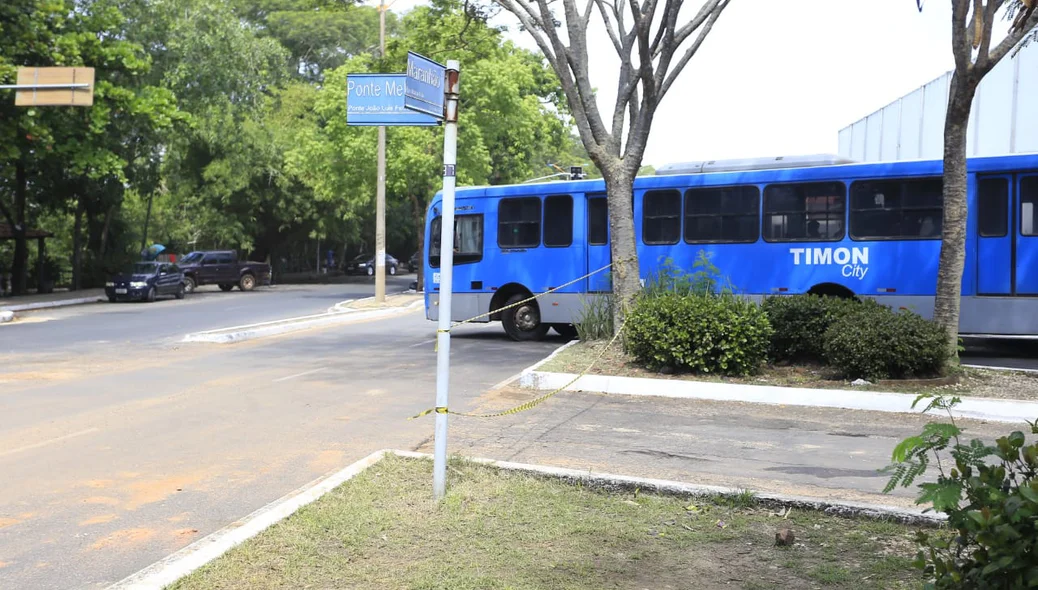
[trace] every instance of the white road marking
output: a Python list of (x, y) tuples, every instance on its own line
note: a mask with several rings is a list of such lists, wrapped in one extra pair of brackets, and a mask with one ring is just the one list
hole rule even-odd
[(429, 340), (424, 341), (414, 344), (410, 345), (407, 347), (412, 348), (419, 347), (425, 345), (432, 344), (436, 342), (436, 339), (431, 339)]
[(6, 456), (29, 450), (35, 449), (66, 440), (99, 431), (99, 429), (95, 427), (72, 433), (44, 441), (30, 445), (2, 451), (0, 451), (0, 457)]
[(285, 381), (312, 374), (326, 370), (325, 367), (320, 368), (304, 372), (288, 376), (274, 380), (273, 382), (276, 383)]

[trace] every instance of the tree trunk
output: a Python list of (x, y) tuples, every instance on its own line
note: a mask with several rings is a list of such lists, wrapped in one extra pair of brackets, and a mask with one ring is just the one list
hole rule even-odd
[(958, 335), (962, 279), (964, 267), (967, 211), (967, 168), (966, 164), (967, 130), (972, 101), (976, 90), (976, 84), (968, 74), (961, 76), (957, 71), (951, 80), (944, 136), (944, 175), (943, 194), (944, 204), (941, 251), (935, 302), (934, 319), (946, 333), (949, 362), (956, 362), (958, 355)]
[(99, 251), (98, 253), (99, 259), (103, 260), (106, 253), (107, 241), (108, 235), (110, 231), (111, 221), (116, 206), (112, 205), (108, 209), (106, 213), (101, 233)]
[(641, 288), (639, 262), (638, 264), (633, 217), (633, 175), (624, 171), (621, 163), (617, 162), (614, 166), (601, 167), (606, 182), (609, 219), (612, 266), (610, 272), (612, 283), (614, 330), (619, 330), (625, 316)]
[(77, 206), (74, 218), (72, 258), (72, 281), (71, 290), (75, 291), (80, 289), (81, 280), (82, 252), (82, 221), (85, 210), (85, 205), (82, 197), (80, 195), (77, 199)]
[(15, 295), (27, 294), (28, 270), (28, 251), (26, 234), (27, 230), (26, 221), (27, 183), (27, 170), (24, 156), (16, 163), (15, 176), (15, 198), (13, 215), (14, 219), (13, 233), (15, 240), (14, 258), (12, 268), (12, 290)]
[(424, 234), (425, 224), (425, 212), (419, 199), (416, 194), (410, 194), (413, 210), (413, 220), (415, 224), (419, 256), (419, 264), (417, 270), (417, 292), (423, 292), (424, 282), (424, 252), (425, 238)]

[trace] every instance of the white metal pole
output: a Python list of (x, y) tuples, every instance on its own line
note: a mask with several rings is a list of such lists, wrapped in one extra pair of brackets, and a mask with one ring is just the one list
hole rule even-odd
[(440, 267), (440, 284), (438, 313), (436, 403), (434, 451), (434, 497), (438, 500), (444, 498), (446, 483), (448, 416), (447, 412), (449, 392), (450, 340), (454, 237), (455, 199), (457, 151), (457, 133), (460, 63), (456, 60), (448, 60), (446, 66), (444, 149)]
[[(386, 236), (385, 221), (386, 189), (386, 126), (378, 126), (378, 133), (376, 216), (375, 273), (375, 301), (381, 304), (385, 299), (386, 282), (385, 265)], [(384, 0), (382, 0), (379, 7), (380, 39), (380, 60), (385, 58), (385, 12), (387, 8)]]

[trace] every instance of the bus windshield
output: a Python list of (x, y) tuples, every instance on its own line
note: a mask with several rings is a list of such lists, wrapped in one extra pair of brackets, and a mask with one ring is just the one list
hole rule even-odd
[[(459, 215), (455, 217), (454, 246), (454, 264), (460, 264), (474, 262), (482, 259), (483, 247), (483, 214), (470, 214), (468, 215)], [(442, 217), (437, 217), (431, 222), (430, 261), (430, 266), (439, 268), (441, 251), (441, 237)]]

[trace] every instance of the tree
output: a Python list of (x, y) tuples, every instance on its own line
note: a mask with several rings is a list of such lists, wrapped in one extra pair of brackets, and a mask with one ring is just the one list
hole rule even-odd
[(80, 65), (97, 67), (93, 107), (58, 107), (24, 108), (5, 101), (0, 111), (0, 215), (15, 228), (13, 291), (20, 294), (27, 290), (28, 256), (24, 233), (31, 220), (27, 212), (71, 208), (76, 218), (73, 256), (74, 284), (80, 277), (82, 220), (87, 222), (88, 239), (98, 259), (105, 254), (114, 210), (121, 200), (124, 186), (150, 166), (159, 131), (169, 127), (178, 115), (171, 92), (143, 82), (151, 63), (143, 48), (122, 35), (125, 19), (114, 4), (105, 0), (84, 1), (52, 0), (45, 2), (20, 0), (0, 7), (0, 80), (10, 80), (18, 66)]
[[(582, 11), (576, 0), (562, 0), (563, 21), (558, 21), (550, 0), (495, 0), (506, 10), (519, 19), (524, 30), (530, 34), (557, 75), (584, 146), (605, 179), (610, 221), (615, 327), (619, 330), (625, 309), (640, 289), (640, 272), (637, 260), (633, 218), (633, 181), (640, 168), (656, 109), (677, 78), (705, 40), (730, 0), (707, 0), (692, 18), (682, 24), (678, 17), (685, 0), (666, 0), (660, 13), (659, 0), (629, 0), (587, 0)], [(589, 75), (587, 35), (588, 27), (597, 12), (620, 61), (616, 87), (617, 93), (610, 120), (603, 119)]]
[[(967, 211), (967, 168), (966, 164), (967, 128), (973, 100), (981, 80), (1038, 25), (1037, 1), (1032, 0), (952, 0), (952, 50), (955, 66), (950, 84), (944, 134), (943, 191), (944, 207), (941, 251), (937, 284), (934, 318), (946, 333), (949, 359), (957, 359), (961, 285), (964, 267)], [(996, 47), (991, 46), (996, 17), (1001, 8), (1007, 8), (1010, 16), (1015, 15), (1007, 35)], [(917, 0), (918, 9), (922, 10), (922, 0)]]

